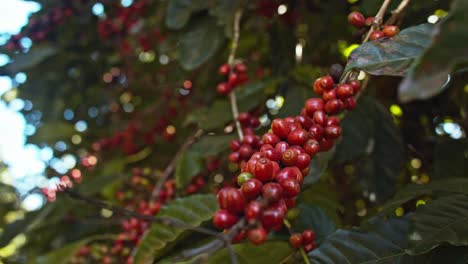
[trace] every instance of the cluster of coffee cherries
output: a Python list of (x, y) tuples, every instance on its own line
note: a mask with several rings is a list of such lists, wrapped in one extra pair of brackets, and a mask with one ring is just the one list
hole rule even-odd
[(229, 162), (236, 163), (242, 167), (245, 162), (249, 160), (252, 155), (259, 150), (262, 144), (261, 139), (258, 135), (255, 135), (254, 130), (256, 128), (260, 125), (259, 119), (253, 116), (247, 112), (243, 112), (238, 115), (238, 120), (241, 125), (243, 131), (244, 137), (242, 141), (236, 140), (232, 140), (230, 143), (231, 154), (229, 156)]
[(292, 233), (289, 239), (290, 244), (295, 248), (299, 248), (303, 247), (304, 251), (309, 252), (314, 249), (316, 248), (315, 235), (315, 234), (312, 230), (308, 229), (307, 229), (300, 233)]
[[(352, 12), (348, 15), (348, 22), (355, 27), (359, 29), (366, 27), (371, 27), (373, 23), (374, 19), (374, 17), (369, 17), (365, 18), (363, 14), (359, 12), (356, 11)], [(384, 25), (384, 26), (377, 30), (372, 31), (371, 35), (369, 36), (370, 40), (375, 40), (386, 37), (392, 37), (398, 34), (400, 30), (399, 27), (392, 25)]]
[(237, 63), (231, 68), (230, 64), (225, 64), (221, 65), (218, 71), (220, 75), (227, 77), (225, 81), (218, 84), (216, 88), (219, 93), (224, 95), (228, 94), (237, 86), (244, 84), (248, 81), (247, 68), (245, 64), (241, 63)]
[[(354, 108), (356, 103), (353, 96), (360, 90), (360, 84), (357, 80), (342, 84), (335, 84), (335, 80), (328, 75), (315, 80), (314, 91), (323, 98), (308, 98), (299, 116), (274, 119), (271, 125), (271, 130), (263, 135), (261, 141), (255, 144), (260, 145), (260, 150), (252, 154), (248, 161), (241, 166), (241, 172), (237, 177), (238, 188), (228, 186), (219, 190), (217, 198), (220, 208), (216, 213), (213, 220), (214, 225), (221, 229), (229, 229), (243, 217), (246, 224), (245, 232), (240, 232), (235, 239), (237, 241), (247, 237), (250, 242), (257, 245), (263, 243), (266, 239), (268, 232), (280, 230), (283, 226), (283, 222), (288, 209), (295, 206), (296, 198), (299, 194), (304, 177), (308, 175), (311, 159), (319, 152), (331, 149), (335, 141), (341, 134), (340, 120), (334, 115), (343, 110), (350, 110)], [(311, 248), (310, 242), (306, 242), (307, 247)]]

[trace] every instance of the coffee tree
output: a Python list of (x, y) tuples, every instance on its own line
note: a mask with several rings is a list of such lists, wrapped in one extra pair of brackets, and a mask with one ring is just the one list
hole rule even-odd
[[(467, 165), (468, 45), (468, 2), (463, 0), (444, 1), (376, 0), (349, 1), (197, 0), (71, 1), (43, 0), (41, 11), (33, 15), (20, 34), (12, 36), (1, 49), (11, 57), (11, 62), (0, 69), (2, 75), (26, 74), (28, 80), (17, 87), (20, 98), (32, 102), (33, 107), (23, 111), (27, 119), (38, 131), (28, 139), (31, 143), (54, 147), (55, 158), (73, 155), (79, 162), (64, 172), (51, 162), (45, 173), (54, 183), (32, 189), (27, 195), (39, 192), (48, 202), (38, 211), (22, 213), (23, 217), (1, 221), (0, 247), (14, 249), (1, 260), (6, 263), (453, 263), (468, 262), (468, 190)], [(11, 199), (3, 199), (2, 216), (16, 210), (15, 204), (21, 200), (10, 186), (1, 185)]]

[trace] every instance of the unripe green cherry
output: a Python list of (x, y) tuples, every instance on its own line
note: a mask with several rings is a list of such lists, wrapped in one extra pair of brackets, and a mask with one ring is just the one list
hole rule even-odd
[(242, 186), (243, 183), (250, 179), (254, 178), (254, 177), (251, 173), (247, 172), (243, 172), (239, 174), (237, 178), (237, 182), (239, 186)]

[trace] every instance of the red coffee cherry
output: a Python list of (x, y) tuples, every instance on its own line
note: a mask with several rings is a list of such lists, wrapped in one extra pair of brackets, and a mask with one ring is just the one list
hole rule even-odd
[(296, 202), (296, 198), (291, 198), (287, 199), (284, 199), (286, 205), (288, 209), (296, 207), (295, 206)]
[(247, 233), (247, 237), (250, 242), (255, 245), (259, 245), (264, 243), (266, 239), (267, 235), (267, 233), (265, 229), (263, 227), (259, 226), (259, 227), (252, 229), (250, 229)]
[(334, 125), (338, 126), (340, 125), (340, 121), (339, 118), (335, 117), (337, 116), (331, 116), (333, 117), (329, 117), (326, 124), (328, 126)]
[(377, 31), (373, 31), (370, 36), (370, 39), (374, 41), (381, 38), (385, 37), (385, 35), (382, 31), (376, 30)]
[(305, 153), (302, 153), (297, 156), (296, 166), (301, 170), (309, 167), (311, 159), (309, 155)]
[(349, 85), (353, 86), (352, 87), (355, 95), (358, 91), (359, 93), (360, 88), (360, 84), (359, 80), (352, 80), (354, 81), (350, 81), (349, 84)]
[[(326, 126), (327, 116), (324, 111), (320, 110), (317, 111), (316, 110), (313, 116), (314, 123), (321, 126)], [(327, 102), (325, 105), (329, 104), (331, 102), (336, 101), (334, 100)]]
[(301, 183), (303, 179), (303, 175), (300, 169), (294, 166), (292, 167), (286, 167), (280, 170), (276, 177), (277, 182), (282, 182), (282, 181), (290, 179), (298, 181), (300, 183)]
[(229, 64), (224, 64), (220, 66), (219, 70), (219, 74), (222, 75), (226, 75), (230, 72), (230, 68)]
[(298, 154), (294, 149), (290, 148), (287, 149), (287, 150), (283, 152), (281, 157), (281, 161), (284, 166), (295, 166), (297, 159)]
[(339, 99), (345, 99), (349, 97), (353, 96), (354, 92), (354, 91), (353, 87), (349, 84), (340, 84), (336, 89), (336, 94)]
[(324, 109), (327, 114), (334, 114), (341, 110), (341, 109), (343, 105), (342, 101), (337, 99), (333, 99), (335, 100), (328, 101), (325, 105)]
[(349, 99), (348, 97), (345, 101), (346, 107), (346, 109), (351, 110), (353, 110), (356, 106), (356, 102), (355, 98), (351, 97)]
[(313, 242), (311, 243), (310, 243), (304, 246), (304, 250), (305, 252), (309, 252), (316, 248), (316, 244), (317, 243)]
[(309, 117), (312, 117), (316, 111), (323, 110), (324, 106), (324, 103), (322, 99), (318, 98), (309, 98), (305, 103), (305, 108), (306, 112)]
[(234, 67), (234, 70), (238, 73), (245, 73), (247, 70), (247, 68), (245, 64), (241, 63), (237, 63)]
[(308, 229), (307, 229), (303, 231), (302, 234), (304, 244), (308, 244), (313, 242), (315, 238), (315, 234), (312, 230)]
[(280, 153), (281, 154), (289, 148), (289, 144), (288, 143), (284, 141), (281, 141), (276, 144), (275, 149), (279, 151)]
[(262, 187), (262, 195), (265, 200), (269, 203), (273, 203), (278, 201), (282, 198), (283, 194), (283, 190), (280, 184), (271, 182), (266, 184)]
[(234, 87), (239, 84), (239, 75), (237, 73), (233, 72), (232, 71), (229, 75), (228, 80), (228, 82), (227, 82), (230, 87)]
[(237, 216), (232, 214), (228, 211), (224, 209), (221, 209), (216, 212), (213, 218), (213, 223), (217, 228), (222, 229), (226, 229), (231, 227), (235, 224), (236, 224), (238, 220)]
[[(247, 232), (245, 230), (241, 230), (240, 232), (233, 237), (232, 242), (233, 243), (238, 243), (245, 239), (247, 236)], [(127, 264), (133, 264), (133, 262), (129, 263)]]
[(256, 136), (251, 134), (248, 134), (244, 136), (243, 143), (251, 146), (255, 146), (257, 142), (257, 140)]
[(272, 161), (276, 162), (280, 161), (281, 157), (281, 155), (279, 151), (274, 148), (267, 148), (269, 149), (264, 149), (262, 152), (265, 156), (266, 157)]
[(321, 84), (321, 78), (319, 78), (315, 80), (313, 87), (314, 92), (318, 95), (322, 95), (323, 91), (324, 93), (323, 87), (322, 89), (320, 82)]
[(372, 17), (367, 17), (365, 20), (365, 26), (369, 27), (372, 26), (373, 22), (375, 18), (376, 17), (370, 16)]
[(273, 166), (271, 161), (267, 158), (260, 158), (255, 165), (254, 175), (255, 177), (256, 178), (262, 182), (266, 182), (271, 180), (273, 177)]
[(330, 139), (335, 139), (341, 136), (342, 130), (341, 132), (341, 127), (336, 125), (332, 125), (325, 127), (325, 132), (324, 134), (325, 138)]
[(334, 141), (331, 139), (327, 139), (323, 138), (320, 142), (320, 150), (321, 152), (330, 150), (333, 146), (334, 145)]
[(230, 148), (232, 151), (236, 151), (239, 150), (239, 149), (241, 145), (239, 141), (237, 140), (232, 140), (230, 143)]
[(232, 152), (229, 156), (228, 158), (230, 162), (235, 163), (236, 163), (240, 160), (240, 156), (239, 152)]
[(225, 209), (234, 214), (240, 213), (243, 212), (245, 205), (245, 201), (244, 196), (240, 190), (232, 187), (223, 187), (218, 193), (217, 198), (221, 209)]
[(296, 122), (298, 122), (301, 126), (302, 128), (306, 130), (310, 128), (313, 124), (313, 120), (307, 116), (303, 115), (296, 116)]
[(275, 119), (272, 121), (272, 125), (271, 128), (274, 134), (275, 134), (280, 138), (287, 138), (288, 134), (289, 136), (290, 130), (289, 123), (283, 119)]
[(247, 206), (245, 209), (245, 218), (247, 222), (252, 222), (256, 221), (260, 217), (263, 207), (261, 203), (257, 201), (251, 201)]
[(269, 208), (265, 210), (264, 211), (261, 218), (261, 222), (264, 228), (267, 230), (275, 229), (276, 230), (280, 228), (282, 226), (284, 218), (284, 213), (283, 211), (278, 209)]
[(276, 134), (268, 132), (263, 135), (262, 140), (264, 144), (269, 144), (273, 146), (275, 146), (280, 140), (280, 139)]
[(283, 190), (283, 197), (286, 198), (292, 198), (297, 196), (300, 192), (301, 188), (300, 189), (300, 184), (295, 180), (289, 179), (287, 180), (281, 181), (280, 184)]
[(311, 156), (309, 157), (313, 157), (319, 152), (320, 148), (320, 142), (315, 139), (309, 139), (304, 145), (303, 147), (307, 154)]
[[(315, 124), (310, 127), (308, 133), (309, 131), (309, 136), (310, 138), (318, 140), (322, 138), (323, 134), (323, 127), (321, 125)], [(327, 122), (328, 124), (328, 119)]]
[(288, 135), (287, 140), (290, 145), (303, 145), (308, 138), (309, 135), (308, 134), (304, 129), (297, 129), (293, 131)]
[(240, 158), (244, 160), (246, 160), (250, 158), (253, 154), (254, 151), (253, 151), (252, 147), (248, 144), (242, 144), (239, 149)]
[(328, 90), (333, 89), (334, 85), (334, 81), (332, 77), (333, 76), (328, 75), (327, 76), (321, 77), (320, 81), (320, 85), (324, 90)]
[(289, 241), (292, 247), (293, 246), (295, 248), (299, 248), (303, 245), (303, 241), (302, 234), (300, 233), (295, 233), (291, 235)]
[(390, 37), (392, 37), (398, 34), (400, 30), (397, 26), (390, 25), (386, 25), (382, 31), (383, 32), (385, 36)]
[(230, 85), (229, 87), (228, 83), (222, 82), (223, 83), (219, 83), (216, 88), (219, 93), (224, 95), (229, 93), (231, 90)]
[(365, 17), (359, 12), (353, 11), (355, 12), (351, 12), (348, 16), (348, 22), (352, 25), (357, 28), (360, 28), (364, 26), (365, 24)]
[(246, 198), (250, 200), (253, 199), (257, 198), (260, 194), (262, 190), (263, 185), (259, 180), (254, 178), (254, 179), (247, 180), (247, 181), (243, 183), (241, 187), (241, 191)]
[(237, 120), (244, 126), (248, 125), (250, 124), (250, 120), (251, 116), (250, 113), (246, 112), (242, 112), (238, 114)]
[(329, 90), (324, 92), (322, 96), (323, 100), (325, 101), (329, 101), (335, 99), (336, 99), (336, 89), (331, 89)]

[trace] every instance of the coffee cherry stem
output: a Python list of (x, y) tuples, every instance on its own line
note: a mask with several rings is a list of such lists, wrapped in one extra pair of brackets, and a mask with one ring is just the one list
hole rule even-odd
[(305, 264), (311, 264), (311, 263), (304, 249), (305, 248), (300, 248), (299, 250), (301, 255), (303, 259)]
[(375, 17), (372, 25), (370, 29), (366, 35), (363, 41), (363, 43), (368, 41), (373, 31), (377, 30), (379, 28), (383, 21), (383, 18), (388, 7), (391, 1), (392, 0), (384, 0), (378, 12)]

